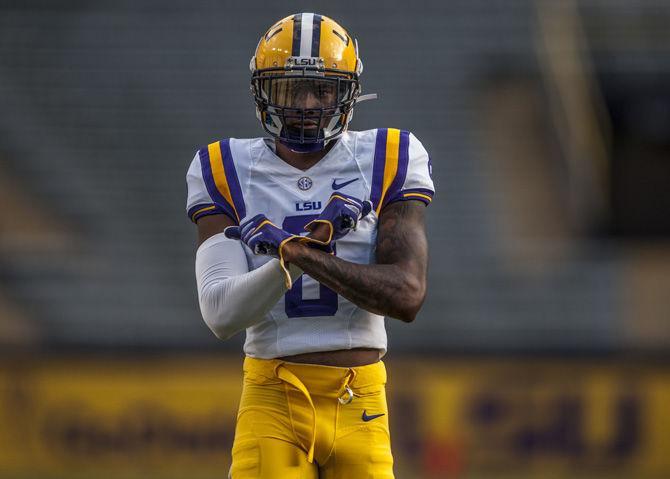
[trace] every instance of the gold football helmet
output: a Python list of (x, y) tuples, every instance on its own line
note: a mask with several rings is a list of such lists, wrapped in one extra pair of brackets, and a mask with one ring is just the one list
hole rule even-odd
[(335, 21), (325, 16), (311, 13), (298, 13), (284, 18), (273, 25), (259, 40), (255, 53), (250, 62), (251, 77), (251, 89), (255, 99), (257, 115), (265, 131), (281, 141), (296, 152), (319, 151), (327, 142), (340, 136), (346, 129), (352, 117), (354, 104), (363, 99), (359, 79), (363, 66), (358, 54), (357, 42)]

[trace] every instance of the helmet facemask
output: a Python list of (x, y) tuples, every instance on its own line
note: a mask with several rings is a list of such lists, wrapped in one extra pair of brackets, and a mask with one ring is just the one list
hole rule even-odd
[(357, 73), (316, 67), (287, 67), (257, 70), (252, 74), (251, 85), (256, 104), (258, 116), (265, 131), (276, 137), (296, 151), (314, 151), (322, 148), (325, 143), (340, 136), (346, 129), (352, 115), (352, 110), (360, 91), (360, 85)]

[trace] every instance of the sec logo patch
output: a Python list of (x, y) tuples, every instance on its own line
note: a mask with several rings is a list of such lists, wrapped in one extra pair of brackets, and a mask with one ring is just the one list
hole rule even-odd
[(297, 182), (298, 187), (302, 190), (304, 191), (308, 190), (312, 187), (313, 183), (312, 179), (311, 178), (304, 176), (306, 177), (301, 177)]

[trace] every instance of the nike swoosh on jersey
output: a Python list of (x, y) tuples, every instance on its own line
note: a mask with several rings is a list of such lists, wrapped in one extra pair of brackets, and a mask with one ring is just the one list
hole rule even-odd
[(332, 185), (331, 185), (333, 190), (338, 190), (360, 179), (358, 178), (354, 178), (354, 179), (347, 181), (338, 184), (336, 179), (333, 180)]
[(364, 410), (362, 416), (362, 420), (365, 422), (367, 422), (377, 418), (385, 415), (385, 413), (378, 414), (372, 415), (368, 415), (366, 414), (366, 410)]

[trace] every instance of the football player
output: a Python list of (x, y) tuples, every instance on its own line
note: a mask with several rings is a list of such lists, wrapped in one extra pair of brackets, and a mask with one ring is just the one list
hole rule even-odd
[(384, 316), (410, 323), (414, 320), (425, 298), (428, 249), (424, 227), (424, 208), (434, 197), (428, 153), (412, 133), (388, 127), (357, 132), (347, 130), (356, 103), (362, 100), (360, 77), (363, 67), (356, 42), (342, 26), (324, 15), (301, 13), (279, 20), (261, 37), (251, 61), (251, 86), (258, 118), (269, 138), (222, 139), (198, 150), (187, 173), (189, 217), (197, 224), (200, 244), (196, 254), (196, 274), (201, 315), (217, 337), (224, 339), (246, 329), (243, 391), (237, 419), (230, 474), (232, 478), (393, 478), (385, 387), (386, 373), (381, 358), (387, 350)]

